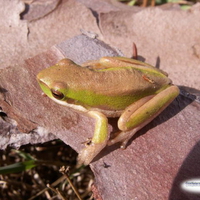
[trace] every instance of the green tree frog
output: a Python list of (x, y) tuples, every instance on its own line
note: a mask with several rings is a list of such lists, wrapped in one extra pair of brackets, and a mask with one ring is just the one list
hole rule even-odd
[[(165, 109), (179, 94), (179, 90), (177, 86), (173, 85), (171, 80), (167, 77), (167, 73), (148, 64), (140, 61), (123, 57), (104, 57), (96, 61), (88, 61), (80, 66), (69, 59), (63, 59), (55, 65), (41, 71), (37, 76), (38, 83), (45, 94), (57, 103), (67, 106), (85, 113), (95, 119), (95, 128), (93, 136), (79, 154), (78, 159), (78, 164), (88, 165), (93, 159), (106, 145), (111, 145), (121, 141), (121, 147), (124, 148), (131, 137), (139, 130), (151, 121)], [(114, 138), (110, 139), (108, 128), (108, 117), (114, 118), (119, 116), (118, 127), (120, 131)]]

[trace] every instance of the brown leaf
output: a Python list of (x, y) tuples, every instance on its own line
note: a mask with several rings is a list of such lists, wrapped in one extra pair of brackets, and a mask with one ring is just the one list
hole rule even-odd
[(60, 2), (61, 4), (61, 0), (37, 0), (31, 1), (23, 0), (25, 4), (25, 9), (23, 13), (21, 13), (21, 17), (22, 19), (30, 21), (39, 19), (47, 15), (52, 12), (57, 7)]
[[(96, 20), (91, 11), (83, 5), (74, 0), (64, 0), (59, 3), (58, 1), (43, 1), (43, 3), (33, 0), (26, 15), (23, 13), (26, 12), (25, 8), (25, 4), (17, 0), (7, 2), (5, 1), (0, 1), (0, 33), (1, 37), (0, 44), (1, 44), (0, 55), (1, 64), (0, 68), (4, 68), (8, 66), (18, 64), (18, 65), (23, 64), (23, 61), (28, 58), (43, 52), (48, 49), (55, 44), (57, 44), (69, 38), (80, 34), (82, 29), (86, 31), (90, 31), (96, 33), (101, 37), (101, 34), (97, 25)], [(29, 17), (31, 21), (21, 20), (20, 17)], [(36, 9), (39, 5), (40, 9)]]

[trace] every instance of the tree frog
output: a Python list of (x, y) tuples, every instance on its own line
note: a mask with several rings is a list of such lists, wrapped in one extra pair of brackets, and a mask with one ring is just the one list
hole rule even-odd
[[(148, 64), (138, 60), (122, 57), (103, 57), (96, 61), (89, 61), (79, 66), (71, 60), (66, 58), (54, 65), (41, 71), (37, 76), (37, 80), (41, 88), (46, 95), (56, 102), (60, 104), (88, 114), (90, 116), (95, 119), (95, 128), (93, 136), (83, 149), (80, 152), (78, 158), (78, 164), (88, 165), (94, 158), (106, 145), (111, 145), (121, 141), (121, 147), (124, 148), (131, 137), (139, 130), (151, 121), (165, 109), (179, 94), (179, 90), (177, 86), (173, 85), (171, 80), (167, 77), (167, 73)], [(118, 127), (120, 131), (115, 137), (111, 139), (108, 130), (108, 117), (114, 118), (119, 116)]]

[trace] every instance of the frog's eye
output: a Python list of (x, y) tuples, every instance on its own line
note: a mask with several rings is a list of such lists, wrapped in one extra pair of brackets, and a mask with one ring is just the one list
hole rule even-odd
[(51, 89), (51, 94), (52, 92), (53, 97), (59, 100), (63, 99), (64, 98), (64, 94), (61, 92), (57, 90), (53, 89)]

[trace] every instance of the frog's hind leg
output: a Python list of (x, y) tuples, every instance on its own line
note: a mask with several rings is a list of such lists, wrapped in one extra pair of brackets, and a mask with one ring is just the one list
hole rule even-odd
[(123, 113), (122, 114), (118, 121), (118, 126), (119, 128), (122, 132), (118, 134), (115, 138), (111, 139), (108, 143), (109, 146), (118, 142), (122, 142), (121, 148), (125, 148), (126, 144), (135, 133), (146, 125), (150, 122), (164, 110), (178, 95), (179, 94), (179, 90), (177, 86), (172, 85), (164, 90), (155, 95), (148, 96), (143, 98), (127, 107)]

